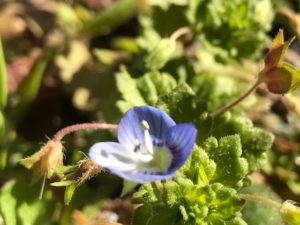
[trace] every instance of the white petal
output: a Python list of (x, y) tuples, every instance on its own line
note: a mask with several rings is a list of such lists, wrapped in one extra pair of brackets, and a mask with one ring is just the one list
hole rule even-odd
[(92, 160), (101, 167), (103, 167), (110, 170), (127, 171), (133, 170), (136, 169), (137, 161), (137, 155), (133, 152), (129, 151), (121, 145), (119, 143), (111, 142), (101, 142), (103, 143), (98, 143), (92, 146), (89, 151), (89, 155)]

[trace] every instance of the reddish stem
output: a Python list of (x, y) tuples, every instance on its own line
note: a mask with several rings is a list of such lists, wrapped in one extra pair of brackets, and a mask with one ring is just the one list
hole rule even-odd
[(219, 116), (225, 112), (230, 110), (231, 109), (235, 106), (237, 105), (253, 92), (262, 82), (262, 81), (258, 79), (251, 88), (238, 98), (221, 108), (219, 109), (215, 112), (211, 113), (212, 118), (213, 117), (215, 117)]
[(76, 124), (68, 126), (60, 130), (53, 136), (53, 140), (55, 141), (59, 141), (66, 135), (80, 130), (89, 129), (94, 129), (109, 130), (113, 130), (117, 129), (118, 126), (115, 124), (111, 124), (93, 123), (83, 123), (81, 124)]

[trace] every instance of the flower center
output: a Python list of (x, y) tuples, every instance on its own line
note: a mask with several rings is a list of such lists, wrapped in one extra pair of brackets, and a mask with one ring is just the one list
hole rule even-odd
[(140, 163), (139, 167), (146, 171), (153, 172), (163, 172), (167, 171), (172, 160), (172, 155), (169, 150), (169, 149), (164, 146), (156, 147), (153, 145), (153, 141), (151, 136), (149, 132), (150, 128), (150, 127), (147, 121), (143, 120), (142, 120), (140, 124), (143, 130), (143, 144), (140, 143), (140, 141), (136, 140), (134, 146), (134, 151), (138, 157), (138, 161), (140, 161)]

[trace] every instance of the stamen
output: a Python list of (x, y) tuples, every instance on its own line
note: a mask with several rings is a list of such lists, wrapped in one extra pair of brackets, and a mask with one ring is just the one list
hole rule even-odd
[(150, 128), (148, 122), (144, 120), (142, 120), (140, 124), (143, 129), (145, 130), (149, 130)]
[(144, 137), (145, 147), (148, 154), (153, 155), (153, 146), (151, 137), (149, 131), (150, 127), (148, 123), (146, 122), (148, 121), (142, 120), (141, 122), (141, 126), (144, 130)]

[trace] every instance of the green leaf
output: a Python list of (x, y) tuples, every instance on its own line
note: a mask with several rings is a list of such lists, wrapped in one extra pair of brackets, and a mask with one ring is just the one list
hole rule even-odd
[(218, 142), (215, 138), (210, 138), (203, 143), (203, 147), (209, 156), (216, 164), (216, 171), (212, 180), (215, 182), (219, 182), (227, 186), (236, 187), (241, 187), (243, 184), (243, 180), (248, 173), (248, 163), (246, 159), (242, 157), (242, 147), (240, 138), (238, 135), (222, 137)]
[(152, 225), (162, 225), (160, 224), (169, 225), (174, 225), (176, 222), (176, 211), (174, 214), (174, 212), (170, 210), (170, 212), (166, 212), (162, 211), (151, 216), (148, 221), (147, 224)]
[(213, 177), (215, 173), (216, 169), (216, 164), (213, 160), (208, 157), (208, 155), (205, 150), (196, 145), (195, 146), (191, 155), (187, 161), (181, 169), (180, 168), (180, 173), (182, 173), (188, 178), (193, 181), (194, 184), (207, 185)]
[(28, 183), (23, 181), (17, 181), (11, 180), (4, 185), (0, 193), (0, 211), (6, 225), (18, 225), (16, 224), (24, 225), (29, 224), (34, 225), (45, 224), (51, 224), (51, 216), (53, 212), (54, 208), (54, 202), (50, 200), (52, 197), (50, 191), (46, 191), (43, 199), (41, 200), (38, 199), (38, 195), (40, 187), (39, 183), (32, 185), (28, 185)]
[(139, 78), (132, 78), (128, 73), (125, 68), (122, 68), (120, 72), (116, 74), (117, 87), (121, 94), (122, 100), (118, 101), (117, 104), (118, 108), (123, 112), (125, 112), (130, 108), (141, 105), (155, 105), (157, 101), (159, 96), (167, 93), (173, 89), (176, 85), (176, 80), (170, 75), (166, 73), (160, 73), (157, 71), (152, 71), (145, 74)]
[[(239, 198), (234, 189), (226, 188), (223, 185), (219, 184), (214, 184), (211, 186), (216, 195), (214, 200), (212, 200), (211, 205), (213, 205), (215, 209), (209, 216), (207, 220), (212, 222), (214, 224), (213, 220), (214, 221), (218, 221), (219, 223), (223, 221), (230, 221), (229, 224), (231, 223), (236, 224), (234, 223), (235, 219), (235, 213), (239, 212), (243, 206), (244, 202)], [(245, 222), (241, 220), (239, 224), (246, 224)]]
[(155, 105), (158, 100), (159, 96), (162, 95), (169, 93), (172, 89), (176, 87), (176, 80), (170, 75), (166, 73), (161, 73), (157, 71), (152, 71), (143, 75), (141, 78), (137, 79), (137, 87), (147, 103), (147, 104), (151, 105)]
[[(215, 111), (225, 105), (239, 97), (244, 93), (247, 86), (239, 81), (229, 76), (224, 76), (221, 73), (220, 76), (216, 76), (215, 73), (207, 72), (202, 73), (198, 74), (192, 78), (191, 86), (195, 93), (199, 100), (200, 99), (206, 101), (208, 105), (209, 111)], [(251, 95), (238, 105), (237, 109), (238, 108), (251, 106), (255, 100), (255, 96)], [(236, 108), (233, 109), (237, 112)]]
[(151, 210), (148, 206), (144, 205), (143, 205), (139, 207), (134, 211), (133, 217), (131, 223), (131, 225), (147, 225), (148, 223), (147, 219), (149, 215), (149, 211)]
[(261, 54), (260, 50), (265, 47), (268, 39), (266, 33), (271, 27), (273, 17), (272, 4), (272, 0), (256, 0), (252, 1), (244, 0), (232, 0), (225, 3), (222, 1), (216, 0), (212, 1), (194, 0), (196, 1), (188, 1), (188, 6), (185, 13), (190, 25), (195, 31), (195, 35), (201, 44), (201, 49), (209, 50), (213, 54), (219, 56), (225, 60), (231, 57), (238, 59), (245, 58), (251, 58)]
[[(178, 174), (174, 180), (167, 180), (160, 185), (143, 184), (138, 192), (133, 195), (135, 203), (144, 203), (140, 211), (135, 211), (135, 217), (140, 219), (145, 218), (152, 218), (155, 222), (161, 214), (165, 214), (166, 218), (171, 214), (176, 221), (170, 219), (163, 224), (167, 224), (188, 224), (193, 224), (197, 225), (208, 224), (232, 224), (245, 225), (245, 223), (240, 216), (239, 212), (242, 207), (244, 202), (239, 198), (235, 190), (218, 183), (205, 185), (201, 184), (195, 184), (189, 179)], [(139, 220), (135, 218), (136, 224), (138, 224)], [(149, 222), (148, 224), (153, 224)]]
[(100, 11), (94, 15), (89, 20), (85, 21), (84, 22), (81, 30), (80, 33), (82, 32), (89, 35), (93, 36), (101, 34), (106, 34), (128, 20), (135, 15), (138, 9), (138, 1), (134, 0), (121, 0), (116, 2), (109, 7), (105, 8), (105, 9)]
[(146, 103), (143, 97), (139, 91), (137, 87), (137, 81), (131, 77), (127, 70), (123, 67), (120, 72), (116, 74), (116, 84), (118, 89), (122, 96), (123, 100), (119, 100), (117, 103), (118, 108), (123, 112), (125, 112), (129, 109), (135, 106), (146, 105)]
[(166, 64), (173, 55), (176, 49), (176, 41), (172, 39), (166, 38), (160, 41), (148, 55), (146, 59), (145, 58), (146, 67), (149, 69), (155, 70), (160, 69)]
[(2, 45), (1, 38), (0, 39), (0, 110), (4, 108), (6, 106), (7, 100), (7, 94), (8, 96), (7, 89), (7, 82), (6, 65), (5, 60), (4, 53)]
[(137, 183), (126, 180), (123, 181), (123, 186), (122, 191), (120, 196), (123, 197), (134, 190), (135, 186), (136, 188), (138, 184)]
[(239, 135), (241, 141), (242, 151), (242, 157), (246, 158), (248, 163), (249, 171), (250, 172), (254, 171), (261, 168), (266, 162), (266, 152), (271, 148), (273, 141), (273, 135), (270, 133), (262, 129), (253, 126), (252, 121), (247, 118), (240, 116), (232, 115), (231, 113), (227, 113), (222, 116), (218, 118), (214, 119), (212, 131), (210, 135), (220, 138), (229, 135)]
[(17, 223), (16, 209), (17, 207), (17, 199), (11, 194), (13, 186), (14, 188), (15, 182), (13, 181), (11, 181), (7, 183), (2, 188), (0, 196), (0, 210), (4, 220), (7, 225), (16, 225)]
[(66, 187), (64, 197), (64, 202), (66, 205), (70, 205), (69, 204), (75, 191), (78, 186), (78, 183), (74, 183)]
[(158, 101), (157, 106), (161, 108), (169, 114), (177, 123), (188, 122), (194, 123), (198, 130), (198, 141), (204, 140), (208, 137), (210, 129), (211, 129), (212, 121), (207, 112), (207, 105), (205, 102), (198, 100), (195, 94), (191, 88), (185, 83), (180, 83), (177, 87), (167, 94), (160, 97)]

